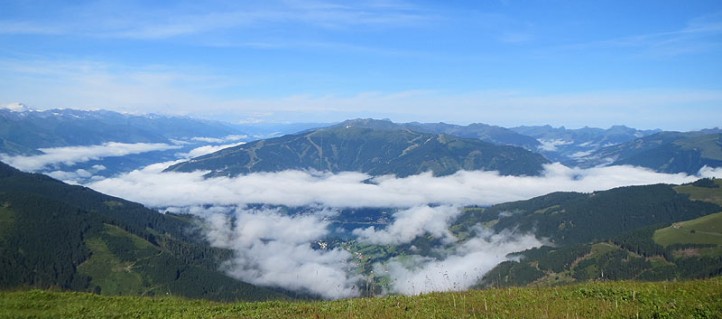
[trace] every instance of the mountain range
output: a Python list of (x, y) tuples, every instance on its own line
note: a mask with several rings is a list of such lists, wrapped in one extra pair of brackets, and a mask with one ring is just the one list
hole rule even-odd
[[(288, 135), (310, 134), (320, 128), (334, 129), (346, 124), (301, 123), (297, 124), (234, 124), (174, 116), (125, 114), (104, 110), (90, 111), (63, 109), (36, 111), (19, 104), (14, 107), (0, 109), (0, 153), (4, 156), (27, 156), (44, 154), (43, 149), (65, 147), (101, 145), (105, 143), (155, 143), (171, 145), (168, 149), (116, 157), (95, 159), (84, 164), (65, 165), (61, 163), (53, 169), (82, 169), (91, 171), (94, 166), (106, 167), (103, 176), (108, 176), (153, 163), (178, 159), (178, 154), (189, 154), (192, 149), (207, 145), (217, 147), (222, 144), (257, 141), (272, 138), (280, 138), (261, 143), (283, 143), (293, 140)], [(364, 126), (371, 132), (383, 126), (392, 126), (395, 131), (448, 136), (455, 143), (443, 145), (460, 145), (461, 140), (469, 147), (472, 139), (498, 145), (519, 147), (543, 155), (549, 162), (560, 162), (568, 166), (590, 167), (604, 165), (635, 165), (661, 172), (695, 174), (704, 166), (716, 167), (720, 165), (722, 149), (719, 138), (720, 129), (711, 129), (692, 132), (665, 132), (658, 130), (641, 130), (620, 126), (603, 129), (586, 127), (577, 129), (546, 126), (524, 126), (509, 128), (477, 123), (464, 126), (442, 123), (400, 123), (372, 124), (366, 119)], [(375, 173), (393, 173), (394, 168), (408, 165), (404, 160), (387, 158), (386, 169), (374, 169), (359, 167), (361, 160), (373, 161), (399, 154), (400, 140), (414, 137), (408, 136), (392, 142), (392, 134), (379, 134), (373, 143), (393, 145), (385, 156), (377, 156), (370, 152), (371, 158), (356, 158), (356, 163), (332, 163), (336, 160), (343, 162), (351, 159), (324, 158), (330, 154), (327, 149), (322, 156), (298, 153), (293, 148), (284, 150), (284, 157), (295, 158), (296, 164), (256, 163), (249, 168), (237, 167), (226, 173), (237, 174), (243, 172), (275, 170), (289, 168), (331, 170), (349, 169)], [(482, 159), (457, 150), (435, 159), (416, 158), (425, 164), (418, 163), (398, 173), (402, 176), (430, 169), (437, 174), (447, 174), (459, 169), (489, 169), (506, 166), (493, 164), (491, 158)], [(528, 168), (502, 169), (503, 174), (520, 174), (533, 175), (539, 171), (532, 159)], [(419, 144), (425, 147), (413, 153), (442, 150), (436, 146)], [(361, 129), (363, 120), (346, 121)], [(294, 145), (303, 151), (311, 144), (304, 146)], [(345, 145), (352, 148), (358, 139)], [(183, 164), (184, 167), (195, 167), (199, 164)], [(335, 138), (352, 137), (352, 133)], [(282, 156), (277, 152), (266, 156)], [(203, 167), (213, 171), (218, 167)], [(225, 156), (218, 153), (214, 157)]]
[(389, 121), (364, 119), (348, 121), (332, 126), (281, 137), (257, 141), (229, 148), (169, 167), (167, 171), (182, 171), (205, 170), (212, 171), (206, 176), (234, 176), (253, 172), (278, 171), (293, 169), (339, 172), (344, 171), (357, 171), (375, 175), (393, 174), (403, 177), (430, 171), (435, 175), (448, 175), (461, 170), (495, 170), (504, 175), (538, 175), (548, 161), (542, 156), (518, 147), (492, 144), (475, 138), (464, 138), (446, 134), (434, 134), (415, 131)]
[(171, 143), (175, 140), (186, 140), (196, 137), (212, 137), (219, 138), (231, 135), (241, 135), (246, 134), (238, 128), (226, 123), (201, 120), (185, 117), (177, 117), (157, 115), (133, 115), (101, 110), (93, 111), (66, 109), (55, 109), (40, 111), (25, 109), (14, 111), (7, 109), (0, 109), (0, 152), (12, 155), (28, 155), (41, 153), (38, 149), (56, 147), (94, 145), (110, 142), (133, 143)]
[[(200, 232), (202, 222), (192, 215), (162, 214), (131, 202), (98, 193), (84, 187), (67, 185), (42, 175), (24, 173), (0, 163), (0, 275), (0, 289), (15, 289), (31, 287), (94, 292), (111, 295), (148, 295), (169, 294), (198, 298), (225, 300), (264, 300), (294, 296), (287, 292), (256, 287), (231, 278), (219, 271), (221, 264), (232, 256), (230, 251), (210, 247)], [(545, 246), (515, 253), (511, 260), (498, 265), (481, 279), (478, 287), (538, 284), (551, 285), (580, 281), (605, 279), (672, 280), (709, 277), (722, 274), (722, 200), (722, 180), (702, 179), (694, 183), (678, 186), (660, 184), (656, 185), (625, 187), (591, 193), (558, 192), (527, 200), (500, 204), (489, 207), (466, 207), (449, 228), (462, 246), (481, 226), (499, 233), (511, 230), (520, 233), (530, 232), (549, 241)], [(396, 245), (362, 245), (335, 243), (365, 256), (366, 263), (359, 265), (361, 273), (380, 286), (392, 279), (373, 274), (373, 264), (399, 258), (406, 254), (436, 254), (439, 239), (421, 235), (409, 244)], [(342, 215), (335, 218), (337, 226), (345, 223)], [(350, 221), (363, 217), (350, 215)]]
[(624, 143), (607, 147), (594, 151), (587, 155), (579, 158), (579, 164), (585, 167), (601, 165), (630, 165), (650, 168), (659, 172), (696, 174), (703, 166), (714, 167), (722, 167), (722, 133), (718, 129), (699, 132), (661, 132)]
[[(205, 171), (206, 177), (234, 176), (257, 172), (296, 170), (333, 172), (354, 171), (374, 176), (393, 174), (402, 177), (428, 172), (440, 177), (464, 170), (493, 170), (502, 175), (539, 176), (549, 162), (556, 161), (572, 166), (634, 165), (658, 172), (696, 174), (704, 167), (722, 167), (722, 132), (718, 129), (689, 132), (641, 131), (627, 127), (568, 129), (545, 126), (505, 128), (483, 124), (463, 126), (441, 123), (394, 123), (388, 120), (356, 119), (332, 125), (306, 124), (251, 129), (220, 122), (151, 115), (129, 115), (106, 111), (51, 110), (38, 111), (17, 108), (0, 111), (0, 151), (5, 157), (23, 160), (47, 153), (49, 148), (102, 145), (112, 148), (114, 143), (159, 143), (180, 147), (154, 154), (145, 153), (89, 160), (77, 165), (59, 164), (51, 169), (63, 170), (102, 164), (120, 168), (109, 174), (132, 171), (150, 163), (180, 159), (177, 154), (203, 145), (217, 151), (178, 162), (167, 168), (167, 172)], [(385, 291), (394, 279), (375, 272), (377, 265), (419, 256), (425, 260), (456, 251), (483, 230), (498, 234), (531, 234), (544, 240), (541, 247), (515, 252), (480, 279), (476, 287), (523, 285), (553, 285), (586, 280), (675, 280), (722, 275), (722, 181), (708, 178), (689, 184), (632, 186), (588, 193), (556, 192), (530, 199), (484, 207), (463, 207), (437, 237), (434, 228), (404, 244), (357, 242), (355, 234), (379, 234), (394, 224), (399, 208), (348, 208), (322, 218), (337, 230), (318, 242), (297, 244), (312, 251), (343, 250), (354, 255), (354, 275), (362, 279), (357, 283), (366, 294)], [(101, 194), (85, 187), (68, 185), (44, 175), (25, 173), (0, 162), (0, 289), (40, 288), (82, 291), (110, 295), (174, 295), (221, 300), (261, 300), (297, 297), (297, 293), (255, 286), (228, 276), (222, 269), (236, 252), (211, 246), (204, 236), (204, 220), (195, 215), (160, 213), (124, 199)], [(270, 207), (276, 214), (292, 216), (310, 214), (311, 207)], [(225, 145), (228, 136), (247, 135), (234, 146)], [(263, 132), (268, 136), (249, 136), (247, 132)], [(428, 203), (431, 212), (438, 203)], [(261, 244), (271, 239), (259, 238)]]
[(589, 153), (606, 147), (623, 144), (645, 136), (651, 135), (660, 132), (660, 130), (640, 130), (631, 128), (624, 126), (613, 126), (607, 129), (585, 127), (577, 129), (570, 129), (563, 127), (552, 127), (548, 125), (544, 126), (523, 126), (510, 128), (511, 131), (536, 139), (540, 144), (536, 150), (551, 160), (560, 162), (566, 165), (579, 165), (579, 159), (585, 156)]

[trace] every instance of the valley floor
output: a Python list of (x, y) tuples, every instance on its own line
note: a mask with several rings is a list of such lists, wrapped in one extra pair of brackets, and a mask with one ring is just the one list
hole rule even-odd
[(122, 296), (110, 297), (85, 293), (38, 291), (0, 292), (0, 318), (722, 318), (722, 277), (705, 280), (674, 282), (598, 282), (556, 287), (505, 288), (462, 292), (435, 293), (413, 297), (393, 296), (378, 298), (363, 298), (332, 301), (274, 301), (250, 303), (224, 303), (168, 297), (140, 297)]

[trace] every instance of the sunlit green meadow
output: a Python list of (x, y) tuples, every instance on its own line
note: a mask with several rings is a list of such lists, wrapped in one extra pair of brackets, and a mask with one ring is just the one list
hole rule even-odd
[(192, 300), (173, 297), (157, 297), (103, 296), (86, 293), (42, 291), (38, 290), (0, 293), (0, 318), (718, 318), (722, 317), (722, 278), (697, 281), (644, 283), (636, 282), (599, 282), (556, 287), (534, 288), (510, 288), (428, 294), (414, 297), (400, 296), (349, 299), (333, 301), (282, 301), (223, 303), (200, 300)]

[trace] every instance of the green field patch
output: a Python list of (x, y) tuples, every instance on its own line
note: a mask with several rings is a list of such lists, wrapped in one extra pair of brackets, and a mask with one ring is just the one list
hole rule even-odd
[(137, 261), (157, 255), (159, 250), (141, 238), (115, 226), (106, 224), (103, 231), (98, 236), (87, 239), (86, 243), (92, 252), (91, 257), (77, 268), (79, 272), (91, 277), (91, 289), (105, 295), (117, 295), (140, 294), (144, 293), (147, 285), (136, 267)]
[(590, 258), (595, 258), (601, 255), (603, 255), (613, 251), (619, 250), (620, 248), (612, 244), (606, 243), (597, 243), (593, 245), (592, 245)]
[(109, 239), (117, 241), (116, 245), (126, 246), (123, 249), (138, 251), (138, 254), (145, 255), (151, 255), (156, 253), (158, 249), (146, 240), (136, 235), (130, 233), (116, 226), (105, 224), (104, 227), (105, 233), (107, 234), (106, 239)]
[(660, 229), (654, 232), (653, 239), (657, 244), (666, 247), (675, 244), (706, 244), (722, 246), (722, 212), (708, 215), (702, 217), (687, 221), (675, 223), (668, 227)]
[(714, 182), (719, 186), (718, 188), (698, 187), (694, 186), (691, 184), (683, 185), (675, 187), (675, 190), (680, 193), (687, 194), (690, 196), (690, 199), (709, 202), (722, 206), (722, 179), (714, 179)]
[(121, 295), (140, 294), (142, 291), (143, 281), (141, 275), (133, 271), (133, 262), (122, 262), (108, 247), (106, 243), (100, 238), (97, 237), (86, 240), (87, 246), (92, 250), (92, 256), (78, 267), (78, 272), (91, 277), (91, 282), (90, 287), (96, 292), (106, 295)]

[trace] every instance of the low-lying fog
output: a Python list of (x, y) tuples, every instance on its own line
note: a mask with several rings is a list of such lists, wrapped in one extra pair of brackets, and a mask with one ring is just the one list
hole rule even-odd
[[(319, 244), (334, 234), (331, 219), (339, 219), (343, 208), (388, 208), (392, 218), (383, 226), (361, 225), (349, 233), (357, 242), (380, 245), (405, 245), (420, 236), (430, 236), (440, 243), (434, 250), (434, 257), (413, 254), (372, 265), (373, 276), (389, 276), (385, 292), (411, 294), (469, 288), (510, 253), (542, 245), (545, 240), (532, 234), (522, 234), (509, 231), (494, 233), (477, 225), (475, 237), (461, 241), (448, 229), (465, 205), (491, 205), (503, 202), (526, 199), (556, 191), (592, 192), (621, 186), (666, 183), (678, 184), (691, 182), (701, 177), (722, 177), (722, 169), (703, 168), (697, 176), (657, 173), (647, 169), (625, 166), (600, 167), (587, 169), (569, 168), (557, 163), (547, 165), (541, 176), (501, 176), (495, 172), (461, 171), (449, 176), (435, 177), (428, 173), (402, 178), (391, 176), (371, 176), (356, 172), (337, 173), (296, 171), (251, 174), (235, 177), (203, 178), (204, 172), (179, 173), (162, 171), (172, 163), (160, 163), (109, 178), (88, 178), (92, 171), (83, 171), (83, 184), (100, 192), (142, 203), (152, 208), (198, 215), (207, 222), (206, 235), (212, 246), (232, 249), (235, 253), (222, 269), (232, 276), (254, 284), (312, 293), (329, 299), (359, 296), (362, 292), (359, 283), (370, 279), (358, 271), (361, 257), (338, 246), (319, 248)], [(38, 157), (11, 158), (17, 166), (26, 163), (25, 171), (47, 167), (48, 161), (77, 162), (106, 155), (100, 148), (87, 150), (85, 154), (76, 149), (67, 148)], [(120, 154), (175, 147), (170, 145), (123, 145)], [(48, 174), (74, 183), (79, 172), (57, 170)], [(278, 208), (265, 207), (306, 207), (302, 213), (289, 214)]]

